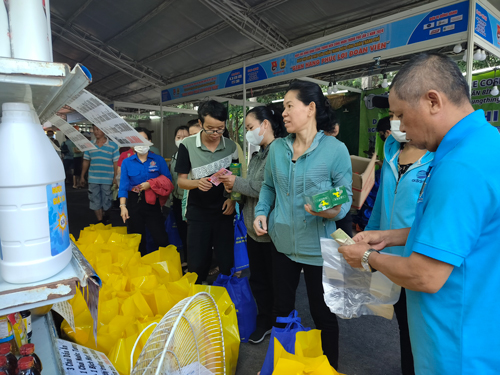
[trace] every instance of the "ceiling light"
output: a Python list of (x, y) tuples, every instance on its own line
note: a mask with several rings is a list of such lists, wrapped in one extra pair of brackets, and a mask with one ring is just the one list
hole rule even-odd
[(285, 100), (283, 99), (276, 99), (278, 100), (273, 100), (272, 103), (277, 103), (282, 102)]
[(481, 56), (482, 54), (481, 58), (481, 62), (482, 61), (486, 60), (487, 56), (487, 54), (485, 50), (481, 50)]
[(461, 44), (456, 44), (453, 48), (453, 52), (457, 54), (461, 52), (462, 51), (462, 47)]
[[(497, 86), (498, 85), (494, 85), (491, 91), (490, 92), (491, 95), (493, 96), (497, 96), (499, 94), (499, 90)], [(496, 73), (497, 69), (495, 67), (494, 72), (494, 79), (493, 81), (495, 84), (496, 80)]]
[(383, 81), (381, 85), (382, 88), (387, 88), (389, 85), (387, 81), (387, 74), (384, 73), (383, 76)]
[(337, 82), (336, 81), (334, 77), (332, 81), (330, 81), (329, 86), (327, 90), (328, 95), (330, 95), (334, 94), (338, 92)]
[(467, 50), (468, 49), (464, 50), (464, 54), (462, 59), (465, 63), (467, 60)]
[(480, 49), (476, 49), (473, 56), (473, 59), (477, 61), (481, 61), (482, 56), (481, 51)]

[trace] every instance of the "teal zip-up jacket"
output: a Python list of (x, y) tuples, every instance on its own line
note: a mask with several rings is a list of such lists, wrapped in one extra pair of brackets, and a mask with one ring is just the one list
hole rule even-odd
[[(275, 140), (270, 147), (265, 169), (264, 180), (255, 211), (255, 216), (264, 215), (268, 218), (268, 232), (278, 251), (286, 255), (292, 260), (300, 263), (317, 266), (323, 266), (320, 245), (320, 237), (327, 237), (336, 230), (335, 221), (343, 218), (350, 209), (352, 201), (352, 168), (349, 154), (345, 145), (333, 137), (327, 136), (321, 130), (315, 137), (309, 149), (293, 163), (293, 143), (295, 139), (295, 134), (291, 134), (285, 138)], [(340, 212), (334, 219), (330, 220), (309, 214), (304, 208), (305, 196), (310, 196), (327, 191), (337, 186), (345, 186), (350, 201), (343, 204)]]
[[(384, 147), (384, 161), (381, 172), (380, 185), (373, 210), (365, 230), (385, 230), (407, 228), (413, 224), (418, 197), (427, 173), (430, 163), (434, 158), (434, 153), (428, 152), (424, 155), (407, 170), (401, 177), (398, 182), (398, 161), (400, 153), (400, 143), (395, 140), (393, 136), (389, 136), (386, 141)], [(383, 251), (403, 256), (404, 246), (386, 247)]]

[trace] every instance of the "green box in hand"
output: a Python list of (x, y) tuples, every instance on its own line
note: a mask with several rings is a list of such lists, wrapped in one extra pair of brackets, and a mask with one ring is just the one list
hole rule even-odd
[(326, 192), (321, 193), (311, 196), (306, 196), (305, 199), (307, 204), (311, 205), (313, 211), (320, 212), (350, 201), (344, 186), (340, 186), (332, 189)]

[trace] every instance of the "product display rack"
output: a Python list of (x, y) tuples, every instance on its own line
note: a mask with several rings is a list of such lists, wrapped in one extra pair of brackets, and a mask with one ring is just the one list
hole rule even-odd
[(68, 64), (43, 62), (0, 57), (0, 106), (6, 102), (23, 102), (32, 103), (42, 123), (46, 121), (68, 102), (70, 98), (81, 91), (90, 83), (90, 79), (84, 71), (81, 66), (77, 64), (71, 71)]
[(60, 302), (70, 299), (75, 295), (77, 286), (86, 287), (90, 278), (92, 282), (100, 286), (101, 282), (98, 276), (80, 252), (75, 244), (71, 241), (73, 256), (71, 261), (62, 271), (50, 278), (33, 283), (23, 284), (13, 284), (5, 282), (0, 276), (0, 316), (15, 312), (17, 312)]

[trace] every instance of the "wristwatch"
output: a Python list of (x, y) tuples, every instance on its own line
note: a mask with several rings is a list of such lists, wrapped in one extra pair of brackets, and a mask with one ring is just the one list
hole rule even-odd
[(364, 254), (361, 260), (361, 263), (365, 271), (369, 272), (373, 272), (375, 271), (370, 265), (368, 261), (370, 256), (372, 252), (376, 252), (379, 253), (381, 252), (374, 249), (368, 249)]

